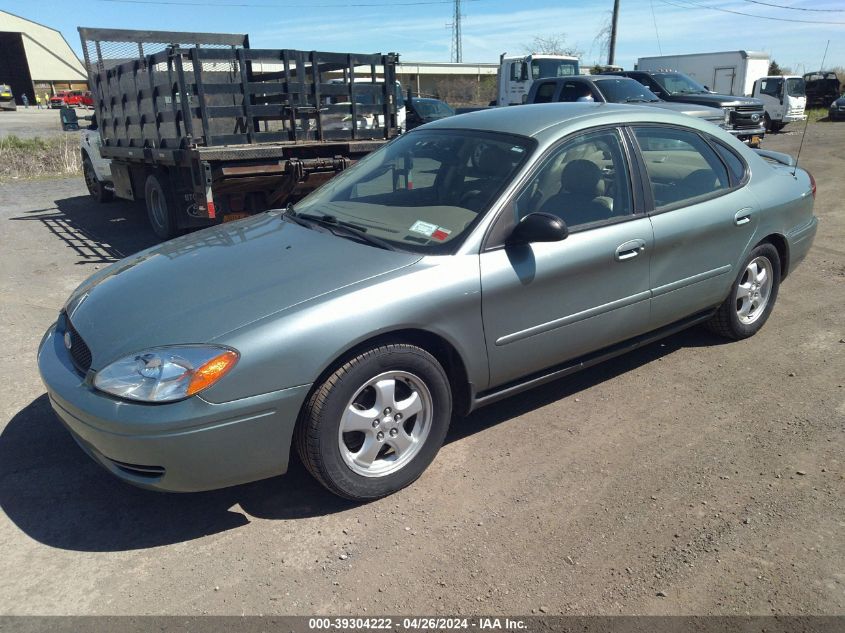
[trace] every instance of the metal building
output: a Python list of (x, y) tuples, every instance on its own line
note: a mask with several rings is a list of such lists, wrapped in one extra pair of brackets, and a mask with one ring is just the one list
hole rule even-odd
[(35, 95), (53, 95), (57, 90), (68, 89), (87, 90), (87, 76), (82, 63), (59, 31), (7, 12), (0, 10), (0, 84), (11, 85), (17, 104), (21, 103), (22, 94), (26, 94), (30, 104), (35, 104)]

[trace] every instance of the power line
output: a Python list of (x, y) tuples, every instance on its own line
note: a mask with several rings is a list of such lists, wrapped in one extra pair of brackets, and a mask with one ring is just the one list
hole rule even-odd
[(758, 0), (743, 0), (743, 1), (754, 4), (770, 7), (792, 10), (810, 12), (845, 12), (845, 9), (823, 9), (799, 7), (782, 5), (765, 2)]
[(651, 11), (656, 35), (659, 54), (662, 56), (662, 49), (656, 19), (653, 0), (650, 0)]
[(832, 25), (845, 25), (845, 22), (837, 22), (825, 20), (809, 20), (789, 18), (782, 18), (755, 14), (751, 14), (723, 8), (700, 4), (691, 0), (680, 0), (688, 4), (678, 4), (664, 0), (660, 1), (666, 4), (685, 9), (697, 8), (723, 12), (731, 14), (760, 19), (793, 23), (821, 24)]
[[(150, 5), (181, 6), (194, 6), (228, 8), (240, 8), (244, 7), (255, 8), (271, 8), (275, 9), (294, 8), (331, 8), (354, 7), (393, 7), (450, 4), (455, 0), (418, 0), (407, 2), (354, 2), (319, 4), (278, 4), (247, 2), (227, 2), (223, 4), (218, 4), (201, 1), (183, 0), (97, 0), (103, 2)], [(460, 0), (464, 2), (479, 2), (485, 0)]]

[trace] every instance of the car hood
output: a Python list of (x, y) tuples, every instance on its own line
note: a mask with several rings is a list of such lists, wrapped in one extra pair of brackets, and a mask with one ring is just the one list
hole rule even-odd
[(696, 104), (713, 107), (752, 105), (763, 107), (762, 101), (752, 97), (746, 97), (713, 93), (700, 93), (696, 94), (681, 94), (672, 96), (674, 101)]
[(724, 111), (720, 108), (677, 102), (672, 103), (670, 102), (661, 101), (659, 102), (650, 102), (642, 104), (652, 107), (657, 107), (691, 116), (708, 120), (724, 120)]
[(280, 214), (271, 212), (243, 220), (213, 227), (159, 245), (117, 262), (89, 278), (72, 295), (64, 307), (71, 321), (92, 352), (94, 370), (119, 357), (159, 345), (209, 342), (249, 323), (342, 288), (417, 262), (420, 255), (386, 250), (308, 228), (283, 220)]

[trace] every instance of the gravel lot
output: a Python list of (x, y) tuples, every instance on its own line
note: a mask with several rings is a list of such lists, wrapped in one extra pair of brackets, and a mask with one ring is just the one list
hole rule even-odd
[[(20, 138), (27, 138), (57, 136), (63, 134), (60, 121), (60, 109), (39, 109), (31, 106), (28, 110), (19, 105), (16, 111), (0, 111), (0, 137), (7, 135), (14, 135)], [(83, 108), (78, 108), (77, 113), (80, 117), (92, 114), (93, 110), (87, 110)], [(71, 135), (77, 132), (66, 132)]]
[[(155, 242), (140, 206), (120, 202), (98, 207), (88, 202), (81, 178), (0, 185), (0, 333), (7, 360), (0, 365), (0, 505), (0, 551), (0, 614), (531, 614), (845, 614), (845, 386), (845, 179), (845, 124), (811, 125), (801, 161), (818, 179), (819, 234), (808, 258), (783, 286), (772, 318), (756, 338), (729, 344), (696, 328), (570, 378), (510, 399), (453, 422), (452, 431), (434, 464), (415, 485), (389, 498), (358, 507), (333, 498), (296, 466), (287, 476), (213, 493), (174, 495), (142, 491), (115, 481), (81, 452), (52, 415), (36, 370), (34, 350), (69, 292), (98, 267)], [(766, 148), (795, 153), (801, 136), (794, 133), (767, 137)]]

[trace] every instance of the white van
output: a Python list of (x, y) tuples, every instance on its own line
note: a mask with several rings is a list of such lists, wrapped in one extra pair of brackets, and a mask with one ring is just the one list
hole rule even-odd
[(763, 101), (765, 108), (765, 120), (767, 129), (777, 132), (790, 122), (806, 120), (807, 116), (805, 112), (806, 105), (805, 82), (801, 76), (766, 76), (756, 80), (754, 84), (753, 96)]

